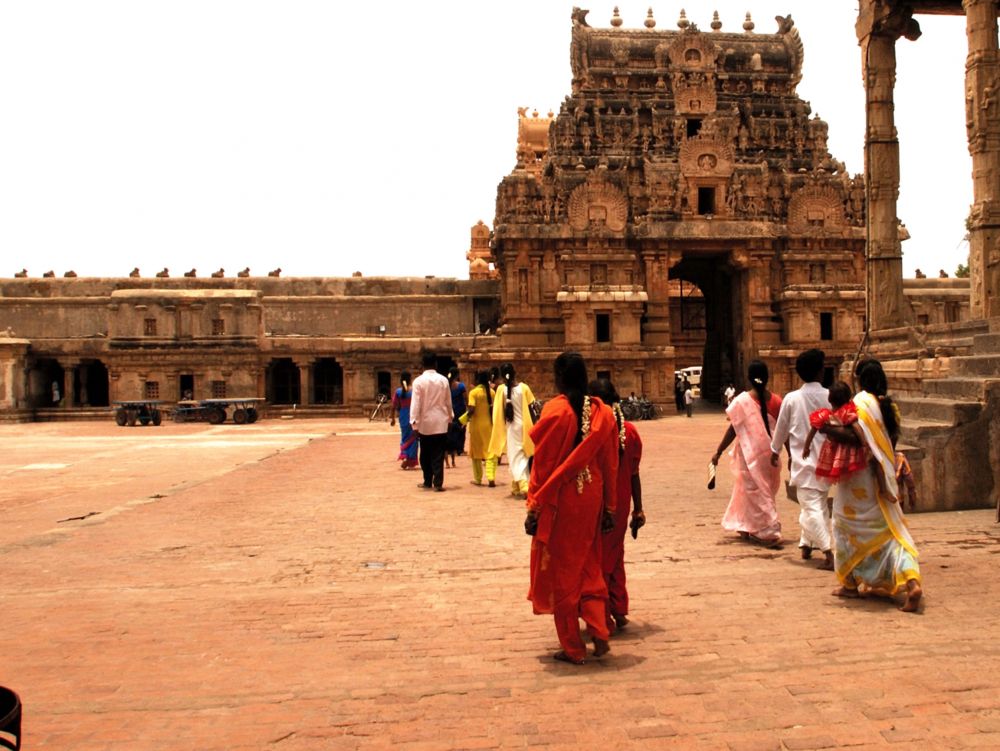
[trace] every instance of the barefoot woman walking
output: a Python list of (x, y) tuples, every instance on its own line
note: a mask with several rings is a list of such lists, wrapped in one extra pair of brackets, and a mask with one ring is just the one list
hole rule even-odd
[(529, 598), (536, 614), (553, 614), (561, 649), (554, 658), (577, 664), (583, 663), (587, 653), (580, 635), (579, 619), (583, 619), (594, 644), (595, 658), (608, 652), (607, 602), (608, 592), (602, 570), (602, 531), (609, 532), (614, 525), (618, 460), (618, 431), (614, 413), (597, 398), (587, 397), (586, 366), (578, 353), (563, 353), (555, 360), (555, 382), (560, 395), (547, 402), (531, 436), (536, 448), (528, 493), (525, 531), (532, 535)]
[[(861, 366), (858, 376), (861, 390), (854, 399), (866, 445), (873, 457), (869, 466), (848, 476), (837, 485), (834, 499), (833, 526), (835, 569), (840, 585), (833, 594), (843, 597), (857, 597), (860, 589), (889, 596), (905, 591), (905, 599), (900, 609), (908, 612), (916, 611), (922, 596), (917, 551), (898, 504), (899, 492), (896, 479), (894, 446), (898, 437), (899, 423), (895, 406), (887, 394), (887, 381), (883, 368), (877, 360), (869, 360)], [(850, 440), (846, 429), (826, 428), (831, 440)]]

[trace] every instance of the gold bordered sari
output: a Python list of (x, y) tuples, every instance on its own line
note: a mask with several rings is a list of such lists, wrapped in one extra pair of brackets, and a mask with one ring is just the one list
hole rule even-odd
[[(865, 391), (853, 397), (866, 442), (878, 467), (871, 466), (850, 475), (836, 485), (833, 515), (834, 551), (836, 575), (843, 586), (890, 595), (905, 589), (907, 580), (920, 580), (917, 551), (898, 503), (898, 489), (895, 472), (895, 455), (877, 398)], [(882, 471), (886, 493), (880, 492), (876, 471)]]

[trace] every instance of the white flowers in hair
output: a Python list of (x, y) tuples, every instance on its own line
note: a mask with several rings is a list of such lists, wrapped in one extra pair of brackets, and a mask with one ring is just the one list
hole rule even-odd
[(758, 385), (764, 385), (764, 381), (762, 379), (758, 378), (754, 378), (753, 380), (752, 378), (752, 382)]
[[(581, 421), (581, 428), (582, 438), (585, 439), (590, 432), (591, 428), (591, 398), (585, 395)], [(583, 469), (576, 477), (576, 482), (578, 494), (582, 494), (584, 489), (585, 484), (592, 482), (592, 478), (589, 466)]]
[(613, 410), (616, 416), (618, 427), (620, 449), (624, 451), (626, 442), (625, 419), (620, 404), (616, 402), (613, 406)]

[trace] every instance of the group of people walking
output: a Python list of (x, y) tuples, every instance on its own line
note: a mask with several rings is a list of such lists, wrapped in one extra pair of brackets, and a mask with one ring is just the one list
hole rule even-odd
[[(505, 452), (510, 464), (511, 494), (526, 499), (525, 531), (531, 536), (529, 599), (536, 614), (552, 614), (561, 647), (554, 658), (579, 665), (588, 657), (578, 624), (581, 618), (593, 643), (594, 658), (608, 653), (610, 636), (628, 624), (629, 603), (624, 563), (624, 540), (630, 528), (634, 538), (645, 523), (639, 468), (643, 446), (636, 428), (622, 416), (621, 399), (609, 379), (588, 380), (585, 361), (579, 353), (565, 352), (555, 359), (553, 376), (558, 393), (541, 408), (529, 386), (518, 379), (512, 363), (476, 373), (474, 386), (467, 391), (454, 368), (447, 378), (436, 371), (436, 357), (429, 352), (423, 359), (424, 370), (411, 384), (405, 372), (393, 400), (401, 428), (400, 460), (405, 470), (418, 462), (424, 475), (420, 488), (442, 490), (446, 453), (462, 453), (467, 428), (473, 485), (495, 487), (498, 461)], [(803, 385), (782, 398), (768, 389), (769, 371), (761, 360), (749, 363), (747, 391), (727, 397), (728, 428), (711, 460), (712, 471), (731, 444), (734, 481), (732, 494), (721, 524), (750, 542), (777, 547), (783, 542), (776, 500), (781, 478), (780, 453), (788, 451), (789, 483), (800, 506), (800, 549), (803, 560), (821, 554), (819, 569), (835, 571), (840, 584), (833, 594), (849, 598), (868, 592), (890, 595), (904, 593), (903, 611), (916, 611), (922, 596), (917, 552), (902, 514), (899, 469), (895, 445), (899, 431), (898, 410), (889, 396), (885, 371), (875, 359), (863, 360), (855, 371), (861, 389), (855, 395), (845, 383), (823, 388), (824, 353), (813, 348), (798, 356), (795, 369)], [(831, 517), (826, 500), (832, 485), (835, 489)]]
[[(734, 480), (732, 495), (721, 524), (748, 541), (779, 547), (783, 538), (775, 500), (780, 484), (780, 454), (783, 448), (788, 452), (789, 481), (800, 507), (800, 552), (807, 561), (817, 550), (823, 557), (819, 569), (835, 570), (839, 585), (833, 594), (852, 598), (866, 592), (887, 595), (904, 594), (901, 610), (916, 612), (923, 594), (917, 552), (903, 515), (901, 486), (906, 483), (913, 494), (906, 461), (895, 449), (899, 434), (899, 410), (888, 395), (888, 382), (882, 365), (875, 359), (860, 360), (855, 371), (860, 390), (852, 396), (851, 387), (841, 381), (828, 390), (820, 384), (824, 369), (824, 353), (813, 348), (798, 355), (795, 369), (804, 385), (782, 398), (768, 390), (769, 373), (765, 364), (755, 360), (748, 367), (749, 389), (733, 398), (726, 411), (730, 423), (711, 461), (713, 468), (731, 443)], [(830, 487), (835, 486), (831, 519), (826, 510)]]
[(437, 356), (429, 351), (422, 358), (423, 372), (411, 384), (410, 373), (404, 372), (392, 400), (394, 422), (398, 417), (400, 428), (400, 452), (398, 458), (403, 470), (420, 466), (424, 476), (421, 488), (444, 491), (444, 466), (456, 467), (456, 456), (464, 453), (468, 433), (468, 452), (472, 467), (472, 485), (496, 487), (497, 468), (503, 455), (507, 456), (511, 479), (511, 495), (522, 498), (527, 496), (530, 464), (535, 448), (529, 435), (540, 407), (529, 385), (519, 380), (513, 363), (475, 373), (475, 384), (471, 390), (460, 380), (458, 368), (452, 367), (445, 377), (436, 370)]

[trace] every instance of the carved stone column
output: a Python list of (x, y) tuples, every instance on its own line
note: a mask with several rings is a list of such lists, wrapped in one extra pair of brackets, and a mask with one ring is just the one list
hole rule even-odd
[(311, 387), (312, 381), (312, 371), (313, 361), (309, 360), (297, 360), (294, 361), (299, 371), (299, 376), (300, 394), (299, 403), (303, 406), (310, 405), (312, 401)]
[(908, 322), (902, 284), (902, 255), (898, 232), (897, 204), (899, 189), (899, 145), (894, 120), (894, 90), (896, 75), (895, 42), (902, 35), (914, 41), (920, 34), (919, 27), (912, 18), (909, 9), (897, 6), (892, 0), (861, 0), (856, 30), (862, 52), (862, 66), (866, 98), (867, 124), (865, 138), (865, 163), (868, 211), (867, 266), (868, 328), (876, 330), (901, 326)]
[(64, 365), (63, 390), (64, 390), (62, 402), (59, 406), (66, 408), (72, 408), (76, 406), (76, 388), (77, 372), (80, 365), (79, 361), (69, 361)]
[(657, 249), (652, 252), (643, 252), (641, 258), (644, 265), (645, 279), (645, 288), (649, 301), (646, 308), (645, 343), (650, 346), (666, 346), (671, 344), (671, 333), (669, 283), (669, 271), (681, 261), (681, 254)]
[(998, 61), (997, 0), (963, 0), (967, 26), (968, 52), (966, 67), (966, 123), (969, 148), (973, 165), (973, 202), (969, 224), (970, 266), (971, 285), (970, 316), (975, 319), (1000, 316), (1000, 67)]

